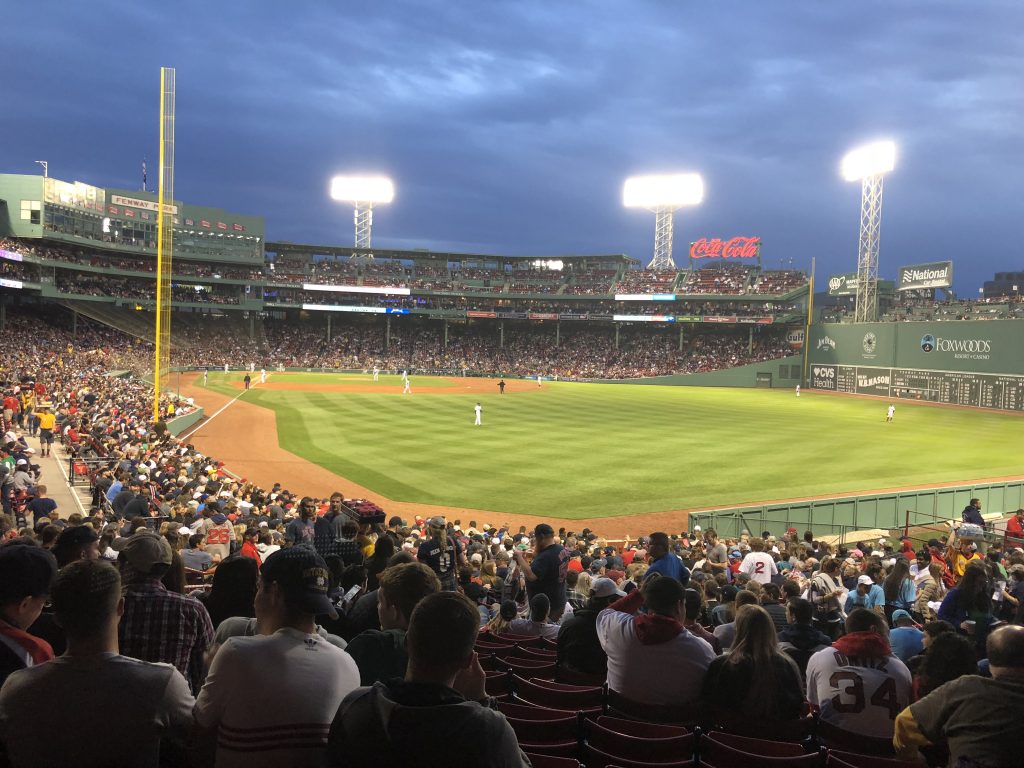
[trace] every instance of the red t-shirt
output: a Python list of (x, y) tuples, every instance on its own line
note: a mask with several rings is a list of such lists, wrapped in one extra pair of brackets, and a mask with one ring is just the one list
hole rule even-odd
[(636, 551), (631, 549), (622, 552), (621, 556), (624, 566), (628, 566), (631, 565), (635, 557)]
[(567, 568), (568, 571), (572, 571), (578, 573), (582, 573), (583, 569), (582, 565), (581, 558), (577, 557), (573, 557), (568, 563)]
[(1024, 537), (1024, 526), (1016, 515), (1008, 520), (1006, 527), (1006, 534), (1015, 538), (1020, 538)]
[(255, 545), (248, 541), (243, 543), (240, 552), (240, 556), (252, 558), (256, 561), (258, 566), (262, 565), (261, 557)]

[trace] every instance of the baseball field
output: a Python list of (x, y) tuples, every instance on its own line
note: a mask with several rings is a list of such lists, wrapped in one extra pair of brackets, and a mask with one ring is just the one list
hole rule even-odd
[[(198, 376), (191, 393), (213, 414), (202, 395), (231, 406), (233, 419), (208, 418), (196, 438), (230, 429), (215, 455), (243, 475), (262, 442), (276, 439), (279, 449), (394, 501), (506, 513), (582, 519), (688, 509), (1024, 474), (1020, 450), (1021, 416), (997, 412), (933, 406), (897, 401), (894, 422), (885, 423), (887, 401), (781, 390), (640, 386), (510, 380), (503, 395), (494, 379), (412, 377), (412, 394), (403, 394), (400, 377), (351, 374), (275, 373), (262, 385), (256, 372), (252, 390), (243, 392), (242, 373), (211, 373), (206, 388)], [(251, 407), (276, 420), (276, 438)], [(474, 405), (482, 407), (482, 425), (474, 426)], [(295, 466), (276, 470), (295, 477)]]

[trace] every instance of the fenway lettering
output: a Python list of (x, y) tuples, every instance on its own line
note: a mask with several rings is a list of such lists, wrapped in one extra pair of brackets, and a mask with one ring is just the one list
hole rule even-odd
[(760, 237), (734, 237), (728, 240), (703, 238), (692, 243), (690, 247), (690, 258), (756, 258), (759, 254), (761, 242)]

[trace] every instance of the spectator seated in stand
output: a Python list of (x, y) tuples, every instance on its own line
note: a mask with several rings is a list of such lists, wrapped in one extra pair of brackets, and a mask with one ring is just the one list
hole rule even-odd
[(425, 768), (444, 768), (456, 764), (486, 768), (517, 768), (531, 764), (518, 745), (516, 735), (504, 716), (492, 708), (494, 703), (485, 693), (486, 676), (473, 649), (480, 624), (476, 605), (465, 596), (454, 592), (439, 592), (423, 598), (412, 612), (406, 639), (408, 662), (405, 677), (358, 688), (342, 701), (330, 729), (326, 765), (350, 768), (406, 764), (412, 755), (416, 765)]
[(621, 597), (625, 597), (626, 593), (619, 589), (611, 579), (602, 577), (593, 581), (587, 603), (572, 614), (563, 619), (557, 635), (557, 659), (559, 666), (572, 671), (605, 678), (607, 673), (607, 655), (601, 645), (597, 631), (597, 616), (606, 608)]

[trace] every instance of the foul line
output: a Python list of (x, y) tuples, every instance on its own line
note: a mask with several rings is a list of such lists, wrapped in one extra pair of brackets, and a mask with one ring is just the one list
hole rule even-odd
[(207, 425), (240, 398), (248, 391), (250, 391), (255, 388), (251, 386), (250, 390), (244, 390), (230, 400), (213, 414), (207, 418), (202, 419), (194, 428), (178, 435), (178, 439), (183, 440), (189, 437), (201, 428)]

